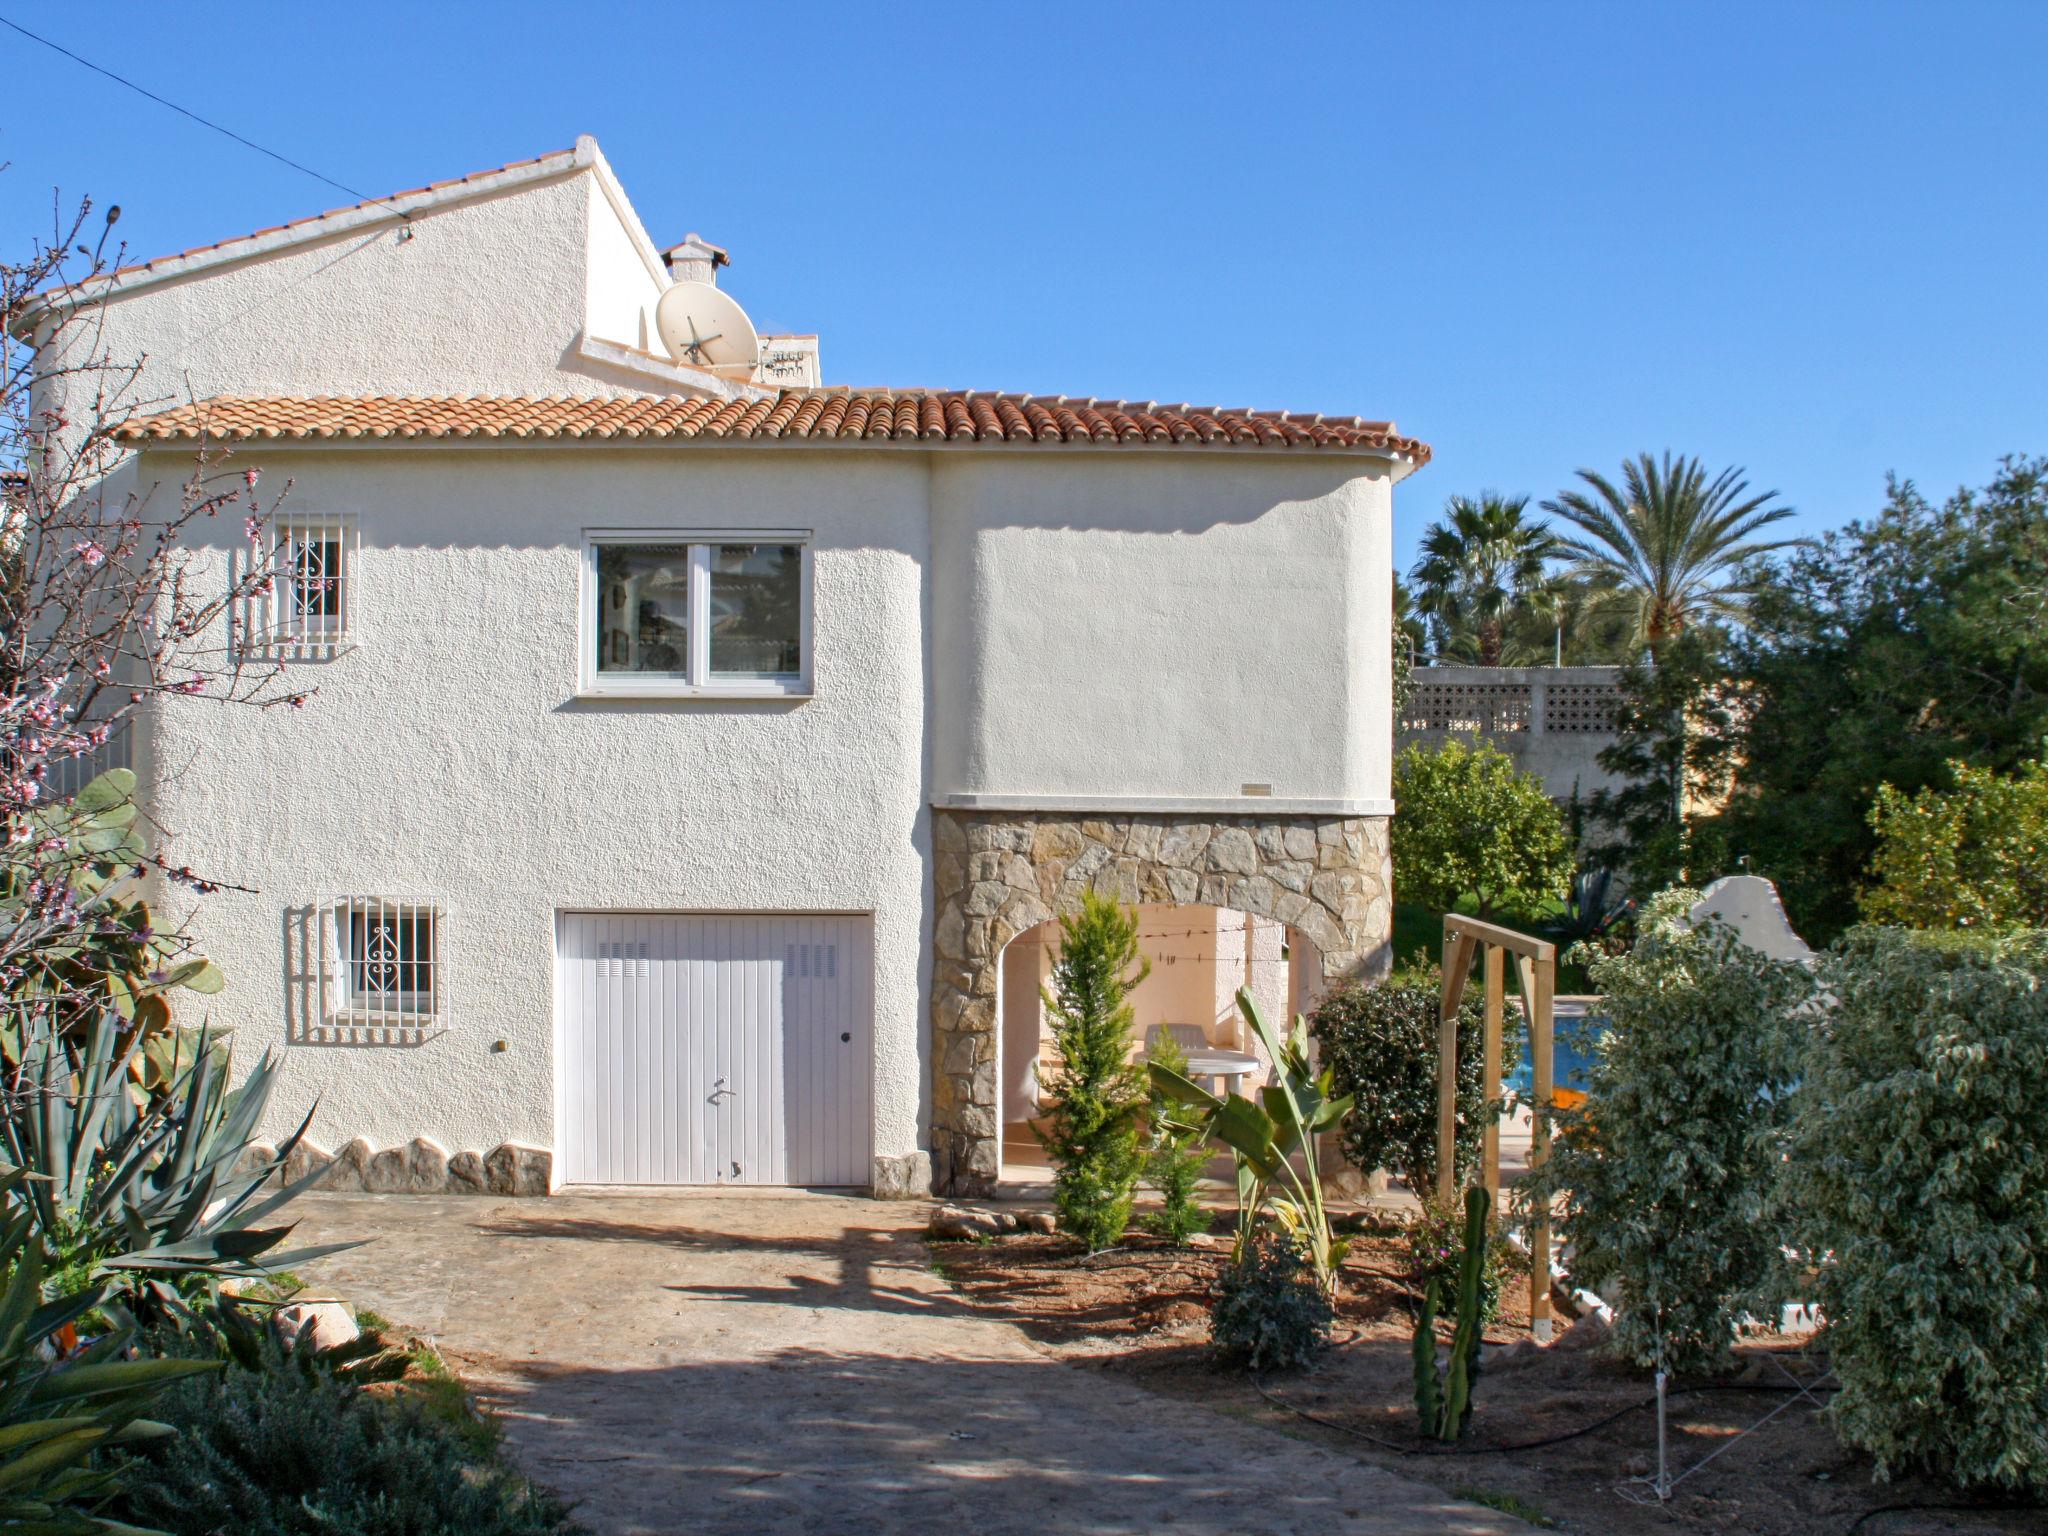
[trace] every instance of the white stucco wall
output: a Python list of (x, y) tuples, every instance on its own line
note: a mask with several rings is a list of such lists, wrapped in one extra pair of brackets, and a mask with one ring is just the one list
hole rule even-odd
[[(237, 1030), (243, 1060), (287, 1040), (286, 911), (339, 893), (433, 900), (447, 908), (449, 1031), (419, 1047), (293, 1044), (268, 1130), (282, 1129), (318, 1100), (315, 1138), (331, 1148), (359, 1134), (384, 1147), (425, 1133), (454, 1151), (516, 1140), (553, 1144), (553, 919), (563, 908), (872, 911), (875, 931), (875, 1152), (899, 1156), (922, 1141), (927, 817), (924, 795), (926, 474), (914, 456), (779, 455), (567, 445), (506, 451), (471, 448), (251, 452), (269, 484), (294, 479), (293, 509), (360, 518), (355, 648), (335, 662), (293, 668), (320, 693), (302, 712), (263, 712), (181, 700), (144, 723), (157, 770), (151, 796), (182, 863), (258, 889), (205, 898), (192, 932), (231, 978), (210, 1015)], [(593, 701), (576, 699), (581, 530), (586, 526), (814, 529), (815, 697), (803, 702)], [(174, 477), (183, 457), (156, 449), (144, 468)]]
[[(1195, 467), (1054, 454), (980, 474), (939, 452), (580, 445), (268, 446), (241, 451), (298, 515), (348, 514), (362, 529), (352, 600), (356, 647), (334, 662), (293, 667), (319, 694), (298, 714), (179, 701), (143, 724), (153, 803), (182, 863), (242, 886), (199, 904), (192, 933), (231, 977), (210, 1016), (238, 1030), (244, 1063), (271, 1045), (290, 1054), (271, 1133), (319, 1103), (316, 1140), (392, 1145), (424, 1133), (452, 1150), (554, 1140), (554, 920), (561, 910), (850, 911), (875, 915), (875, 1155), (902, 1156), (926, 1139), (930, 762), (969, 744), (983, 784), (1136, 797), (1165, 806), (1260, 775), (1280, 793), (1363, 797), (1383, 789), (1385, 705), (1373, 730), (1370, 637), (1387, 629), (1351, 618), (1365, 561), (1384, 567), (1384, 482), (1357, 478), (1365, 463), (1300, 464), (1275, 456)], [(815, 697), (802, 702), (596, 701), (576, 698), (583, 529), (813, 529)], [(431, 901), (447, 910), (449, 1030), (417, 1047), (292, 1043), (305, 996), (289, 980), (288, 915), (339, 893)], [(1193, 958), (1220, 952), (1206, 933), (1146, 985), (1142, 1015), (1200, 1021), (1235, 989)], [(1040, 473), (1104, 530), (1105, 555), (1045, 511)], [(1278, 929), (1253, 948), (1286, 1008)], [(159, 447), (141, 461), (145, 478), (177, 479), (187, 456)], [(241, 531), (223, 524), (198, 581), (224, 580), (225, 548)], [(966, 548), (977, 589), (963, 606), (946, 551)]]
[[(926, 1140), (930, 803), (958, 797), (1007, 798), (1040, 807), (1371, 813), (1388, 793), (1389, 468), (1368, 456), (1168, 450), (442, 443), (403, 446), (244, 444), (232, 465), (262, 468), (266, 495), (293, 483), (288, 512), (353, 516), (362, 531), (351, 599), (355, 647), (337, 661), (292, 669), (319, 694), (301, 714), (180, 701), (140, 723), (138, 765), (179, 862), (253, 891), (222, 890), (193, 912), (193, 936), (229, 973), (227, 992), (184, 1009), (236, 1029), (244, 1067), (273, 1045), (290, 1056), (267, 1132), (281, 1132), (317, 1101), (316, 1140), (390, 1145), (427, 1134), (452, 1150), (554, 1140), (554, 923), (560, 910), (847, 911), (875, 916), (875, 1155), (900, 1157)], [(141, 360), (140, 401), (269, 394), (589, 394), (667, 387), (630, 358), (592, 361), (589, 343), (646, 344), (639, 320), (664, 278), (594, 148), (513, 188), (421, 212), (409, 230), (359, 229), (139, 288), (103, 309), (96, 341), (115, 360)], [(588, 527), (814, 529), (815, 697), (798, 703), (576, 699), (581, 532)], [(290, 1043), (301, 1003), (288, 962), (288, 914), (340, 893), (431, 901), (446, 910), (448, 1031), (416, 1047)], [(159, 447), (111, 479), (109, 494), (187, 477), (190, 452)], [(1194, 1021), (1215, 1004), (1216, 981), (1176, 962), (1162, 1012)], [(193, 579), (218, 582), (240, 526), (221, 521)]]
[(605, 175), (593, 174), (581, 178), (589, 203), (587, 224), (585, 328), (589, 335), (644, 350), (661, 350), (653, 331), (654, 308), (669, 281), (658, 257), (614, 184)]
[[(934, 785), (937, 795), (1049, 801), (1072, 797), (1156, 807), (1238, 800), (1245, 783), (1270, 785), (1274, 802), (1350, 803), (1383, 812), (1390, 779), (1391, 481), (1383, 464), (1353, 456), (1091, 450), (940, 456), (934, 471)], [(1245, 813), (1282, 807), (1244, 798)]]
[(566, 349), (582, 328), (593, 172), (583, 171), (420, 214), (408, 227), (410, 238), (385, 225), (139, 289), (102, 307), (101, 345), (114, 360), (143, 359), (136, 399), (169, 403), (214, 395), (409, 394), (605, 394), (613, 391), (564, 364)]

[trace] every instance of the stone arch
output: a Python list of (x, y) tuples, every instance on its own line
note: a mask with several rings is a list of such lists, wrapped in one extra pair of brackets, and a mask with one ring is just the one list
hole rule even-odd
[(1283, 922), (1309, 940), (1320, 960), (1320, 984), (1385, 975), (1390, 962), (1392, 891), (1386, 818), (1285, 815), (1200, 818), (1153, 812), (1105, 818), (1063, 814), (934, 809), (933, 815), (935, 903), (932, 1003), (932, 1155), (935, 1187), (943, 1194), (976, 1195), (992, 1190), (1001, 1169), (996, 1013), (1002, 950), (1018, 933), (1076, 908), (1086, 890), (1129, 902), (1221, 907)]

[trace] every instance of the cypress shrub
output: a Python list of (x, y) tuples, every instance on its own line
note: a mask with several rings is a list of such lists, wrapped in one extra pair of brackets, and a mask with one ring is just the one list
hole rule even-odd
[[(1209, 1216), (1196, 1199), (1196, 1189), (1210, 1153), (1202, 1130), (1181, 1125), (1174, 1118), (1175, 1105), (1155, 1090), (1150, 1095), (1150, 1141), (1145, 1155), (1144, 1178), (1161, 1196), (1161, 1208), (1147, 1216), (1142, 1224), (1155, 1235), (1182, 1246), (1190, 1235), (1208, 1231)], [(1178, 1041), (1168, 1032), (1150, 1056), (1150, 1061), (1185, 1076), (1188, 1057)]]
[(1096, 1252), (1115, 1245), (1126, 1232), (1142, 1160), (1140, 1124), (1148, 1093), (1143, 1076), (1131, 1060), (1135, 1017), (1128, 994), (1151, 970), (1137, 946), (1138, 917), (1111, 898), (1087, 892), (1080, 912), (1061, 918), (1062, 942), (1044, 998), (1061, 1062), (1051, 1085), (1051, 1108), (1044, 1143), (1055, 1166), (1054, 1203), (1058, 1227)]

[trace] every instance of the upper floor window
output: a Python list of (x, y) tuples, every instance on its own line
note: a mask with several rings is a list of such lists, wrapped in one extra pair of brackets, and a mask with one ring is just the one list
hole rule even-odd
[(264, 542), (256, 556), (268, 581), (246, 600), (243, 621), (245, 650), (286, 659), (324, 659), (338, 654), (348, 643), (353, 604), (353, 582), (357, 543), (355, 523), (347, 518), (279, 515), (262, 530)]
[(583, 608), (583, 690), (596, 693), (696, 695), (801, 695), (809, 692), (809, 548), (806, 535), (785, 533), (722, 535), (602, 532), (588, 536)]

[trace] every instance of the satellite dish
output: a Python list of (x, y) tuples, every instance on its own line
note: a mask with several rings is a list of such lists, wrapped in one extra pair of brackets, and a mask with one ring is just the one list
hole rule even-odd
[(656, 311), (656, 328), (663, 345), (675, 362), (713, 369), (733, 368), (751, 371), (759, 361), (759, 340), (748, 316), (732, 298), (710, 283), (689, 281), (672, 284), (660, 297)]

